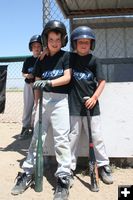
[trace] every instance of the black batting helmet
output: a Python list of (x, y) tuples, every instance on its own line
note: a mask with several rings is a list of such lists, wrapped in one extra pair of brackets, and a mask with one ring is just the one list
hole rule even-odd
[(43, 46), (47, 46), (47, 43), (48, 33), (52, 31), (59, 31), (57, 32), (61, 33), (62, 41), (62, 47), (66, 46), (67, 42), (68, 42), (68, 38), (66, 29), (65, 25), (61, 22), (57, 20), (52, 20), (48, 22), (45, 26), (43, 31), (41, 35)]
[(91, 45), (90, 49), (93, 50), (94, 50), (95, 46), (95, 35), (93, 31), (90, 27), (84, 26), (80, 26), (78, 27), (72, 31), (71, 36), (71, 45), (74, 50), (75, 50), (76, 46), (76, 42), (79, 38), (80, 39), (84, 38), (91, 39)]
[(33, 35), (30, 40), (29, 43), (29, 50), (32, 51), (32, 43), (37, 42), (41, 44), (42, 46), (41, 36), (39, 35)]

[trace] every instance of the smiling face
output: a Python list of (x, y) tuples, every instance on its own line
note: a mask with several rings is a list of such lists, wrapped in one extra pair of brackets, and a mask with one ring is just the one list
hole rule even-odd
[(62, 47), (61, 34), (62, 33), (50, 32), (49, 31), (48, 38), (48, 48), (51, 56), (52, 55), (53, 55), (59, 51), (60, 51), (61, 47)]
[(88, 39), (84, 38), (82, 39), (78, 39), (77, 41), (77, 45), (75, 46), (77, 46), (76, 50), (79, 55), (83, 56), (89, 54), (90, 49), (91, 45), (91, 39)]

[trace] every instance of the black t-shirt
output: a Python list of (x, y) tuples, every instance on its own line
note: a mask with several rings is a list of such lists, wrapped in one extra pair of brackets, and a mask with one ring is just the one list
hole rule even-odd
[[(71, 89), (69, 96), (69, 101), (70, 115), (85, 116), (86, 116), (86, 113), (83, 101), (83, 97), (87, 96), (91, 97), (94, 93), (97, 87), (98, 80), (105, 80), (104, 74), (102, 69), (102, 65), (100, 64), (99, 59), (95, 57), (91, 54), (89, 54), (85, 56), (81, 56), (75, 53), (70, 53), (70, 67), (72, 68), (72, 72)], [(94, 108), (90, 110), (90, 112), (91, 116), (99, 115), (100, 113), (99, 104), (98, 100)]]
[[(22, 70), (22, 73), (27, 74), (33, 74), (34, 67), (37, 59), (39, 58), (33, 56), (26, 58), (26, 60), (24, 62)], [(35, 78), (29, 79), (25, 78), (25, 82), (29, 84), (29, 83), (33, 83), (35, 80)]]
[[(43, 80), (51, 80), (56, 79), (64, 75), (64, 70), (69, 69), (69, 53), (62, 50), (61, 50), (54, 55), (52, 56), (49, 55), (44, 57), (44, 58), (41, 62), (40, 59), (37, 63), (34, 73), (35, 77), (38, 77), (42, 79)], [(67, 94), (69, 90), (69, 84), (66, 85), (54, 87), (51, 87), (49, 91), (46, 92), (62, 93), (66, 93)]]

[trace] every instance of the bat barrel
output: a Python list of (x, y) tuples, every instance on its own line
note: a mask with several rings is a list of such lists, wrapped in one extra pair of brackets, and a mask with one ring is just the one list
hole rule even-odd
[(91, 185), (90, 189), (91, 189), (92, 192), (98, 192), (99, 190), (98, 184), (96, 182), (92, 182)]
[(43, 150), (42, 135), (42, 93), (43, 93), (41, 90), (41, 94), (39, 104), (39, 123), (38, 138), (37, 144), (36, 159), (35, 174), (35, 188), (34, 188), (36, 192), (41, 192), (43, 189)]
[(38, 192), (42, 192), (43, 190), (43, 157), (41, 156), (44, 156), (40, 154), (40, 157), (39, 155), (38, 159), (35, 172), (35, 191)]

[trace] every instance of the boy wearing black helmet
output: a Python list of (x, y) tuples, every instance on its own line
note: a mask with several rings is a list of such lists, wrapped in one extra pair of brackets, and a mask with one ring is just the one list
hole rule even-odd
[[(40, 93), (40, 89), (43, 89), (43, 95), (42, 118), (42, 136), (43, 144), (45, 143), (45, 139), (48, 132), (48, 128), (51, 123), (53, 131), (54, 147), (55, 151), (56, 159), (58, 163), (58, 167), (55, 175), (57, 178), (57, 184), (55, 193), (54, 200), (67, 200), (69, 192), (71, 172), (70, 168), (71, 160), (71, 156), (70, 145), (68, 135), (70, 131), (69, 117), (68, 98), (68, 84), (71, 78), (71, 71), (69, 67), (69, 63), (68, 54), (60, 48), (65, 46), (67, 42), (67, 36), (66, 29), (63, 23), (59, 21), (54, 20), (48, 22), (44, 28), (42, 35), (43, 46), (48, 46), (49, 55), (46, 55), (43, 59), (38, 61), (34, 74), (36, 78), (34, 85), (36, 95), (36, 99), (39, 99)], [(39, 110), (37, 106), (37, 111), (35, 116), (34, 131), (27, 158), (24, 162), (22, 167), (24, 172), (17, 177), (17, 181), (16, 185), (12, 188), (12, 194), (15, 195), (19, 194), (23, 192), (31, 185), (33, 180), (32, 176), (34, 173), (33, 169), (36, 151), (36, 145), (38, 134), (39, 114)]]
[(27, 58), (24, 62), (22, 70), (22, 74), (25, 79), (24, 90), (24, 104), (22, 122), (22, 128), (21, 132), (19, 136), (19, 139), (27, 139), (30, 135), (30, 128), (32, 131), (33, 125), (33, 121), (34, 121), (32, 113), (34, 102), (33, 85), (35, 79), (32, 73), (33, 71), (33, 69), (37, 59), (41, 53), (42, 49), (41, 35), (35, 35), (33, 36), (32, 36), (29, 42), (29, 49), (33, 54), (33, 55)]
[[(76, 169), (76, 162), (77, 160), (76, 155), (82, 126), (83, 127), (88, 137), (87, 115), (85, 107), (90, 109), (92, 134), (94, 145), (96, 158), (99, 169), (99, 174), (104, 183), (112, 185), (113, 181), (109, 164), (109, 161), (102, 138), (101, 129), (100, 115), (100, 111), (98, 99), (102, 92), (104, 88), (105, 84), (105, 78), (99, 59), (92, 55), (90, 51), (93, 51), (95, 47), (95, 37), (94, 33), (92, 29), (86, 26), (81, 26), (72, 31), (71, 38), (71, 45), (73, 49), (76, 53), (72, 53), (70, 65), (72, 69), (72, 88), (69, 96), (69, 100), (71, 127), (70, 126), (71, 131), (69, 137), (70, 137), (71, 153), (72, 154), (71, 169), (74, 170)], [(88, 96), (90, 97), (84, 104), (83, 97)]]

